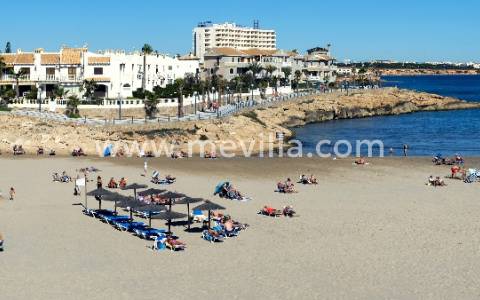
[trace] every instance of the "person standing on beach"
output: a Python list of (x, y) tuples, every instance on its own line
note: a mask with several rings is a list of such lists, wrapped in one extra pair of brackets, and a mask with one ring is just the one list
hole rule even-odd
[(406, 144), (404, 144), (403, 147), (404, 156), (407, 157), (408, 147), (408, 145)]
[(12, 201), (13, 201), (15, 196), (15, 192), (16, 193), (14, 188), (12, 187), (11, 186), (9, 193), (11, 202)]
[(97, 179), (97, 189), (101, 189), (103, 185), (101, 176), (98, 176)]
[(147, 176), (148, 168), (148, 164), (147, 159), (145, 159), (144, 164), (144, 174), (145, 178)]

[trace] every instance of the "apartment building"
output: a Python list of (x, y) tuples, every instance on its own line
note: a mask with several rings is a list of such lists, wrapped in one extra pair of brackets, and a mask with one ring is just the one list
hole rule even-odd
[(296, 52), (277, 50), (271, 50), (249, 49), (241, 50), (233, 48), (223, 47), (225, 48), (214, 48), (205, 53), (204, 58), (203, 71), (202, 75), (205, 77), (216, 75), (221, 75), (225, 80), (230, 80), (249, 71), (252, 64), (257, 63), (265, 69), (256, 76), (264, 76), (268, 66), (274, 66), (275, 70), (272, 76), (285, 77), (282, 68), (287, 67), (291, 69), (291, 73), (288, 79), (293, 79), (296, 71), (302, 72), (302, 79), (307, 81), (325, 83), (325, 79), (329, 82), (334, 82), (336, 78), (336, 74), (337, 67), (333, 64), (335, 59), (330, 56), (330, 49), (318, 47), (308, 50), (306, 54), (302, 55)]
[(254, 48), (262, 50), (276, 50), (276, 34), (274, 30), (260, 29), (257, 21), (254, 25), (254, 27), (246, 27), (240, 26), (234, 23), (212, 24), (211, 22), (203, 22), (193, 29), (193, 54), (203, 62), (203, 58), (205, 53), (214, 48), (231, 48), (243, 50)]
[[(30, 91), (35, 86), (38, 90), (38, 97), (44, 99), (51, 96), (56, 86), (62, 86), (71, 95), (82, 96), (82, 88), (84, 80), (92, 80), (97, 83), (96, 96), (102, 98), (130, 97), (136, 89), (142, 87), (142, 78), (146, 75), (145, 88), (150, 91), (157, 85), (164, 87), (166, 84), (173, 83), (175, 79), (182, 78), (187, 74), (197, 75), (200, 71), (198, 59), (190, 57), (171, 57), (157, 53), (147, 55), (145, 71), (143, 68), (143, 55), (139, 52), (128, 53), (122, 50), (110, 50), (95, 52), (90, 52), (86, 47), (80, 48), (63, 47), (57, 52), (47, 52), (42, 49), (37, 49), (32, 52), (23, 52), (19, 50), (15, 53), (1, 54), (5, 66), (0, 75), (0, 85), (14, 87), (18, 84), (20, 96)], [(22, 76), (14, 76), (21, 71)]]

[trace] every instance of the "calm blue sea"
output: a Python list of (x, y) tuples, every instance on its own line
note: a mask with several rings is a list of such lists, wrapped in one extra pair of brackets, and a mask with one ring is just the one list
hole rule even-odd
[[(458, 153), (465, 156), (480, 156), (480, 110), (465, 110), (461, 111), (423, 112), (394, 116), (378, 117), (350, 120), (338, 120), (308, 125), (296, 129), (297, 139), (303, 142), (303, 149), (305, 153), (314, 151), (319, 140), (332, 140), (332, 144), (340, 140), (348, 140), (354, 145), (357, 140), (380, 140), (384, 142), (385, 155), (389, 155), (389, 149), (393, 147), (394, 155), (401, 155), (403, 143), (409, 145), (409, 155), (426, 156), (432, 156), (438, 153), (448, 156)], [(480, 101), (480, 75), (452, 76), (434, 75), (430, 76), (392, 76), (384, 77), (384, 86), (393, 86), (460, 98), (469, 101)], [(325, 145), (321, 147), (323, 153), (328, 153), (333, 150), (333, 146)], [(360, 155), (366, 155), (366, 147), (362, 147)], [(348, 150), (344, 145), (338, 148), (344, 152)], [(378, 151), (374, 151), (374, 155), (378, 155)]]

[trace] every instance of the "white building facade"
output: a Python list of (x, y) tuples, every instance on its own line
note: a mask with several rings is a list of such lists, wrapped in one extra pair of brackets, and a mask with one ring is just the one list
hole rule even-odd
[(262, 50), (276, 50), (276, 33), (274, 30), (262, 29), (258, 28), (258, 22), (255, 27), (243, 27), (233, 23), (213, 24), (209, 22), (203, 22), (193, 29), (193, 54), (203, 62), (203, 58), (205, 53), (214, 48), (222, 48), (227, 47), (241, 50), (254, 48)]
[[(20, 52), (9, 54), (1, 54), (5, 67), (0, 75), (0, 85), (15, 87), (18, 84), (20, 96), (26, 95), (35, 86), (38, 90), (38, 98), (43, 99), (51, 96), (56, 86), (61, 86), (71, 95), (82, 97), (82, 88), (84, 80), (94, 80), (98, 86), (94, 94), (100, 98), (107, 99), (131, 97), (133, 91), (142, 87), (142, 78), (146, 75), (145, 86), (146, 90), (152, 91), (154, 86), (160, 86), (164, 87), (178, 78), (182, 78), (188, 74), (195, 75), (200, 72), (198, 60), (190, 58), (185, 60), (178, 57), (171, 57), (161, 54), (147, 54), (145, 71), (143, 70), (144, 56), (138, 52), (127, 53), (123, 51), (106, 50), (95, 53), (89, 52), (87, 48), (70, 48), (64, 47), (58, 52), (46, 52), (42, 49), (38, 49), (33, 52)], [(14, 74), (21, 71), (22, 75), (17, 78)]]

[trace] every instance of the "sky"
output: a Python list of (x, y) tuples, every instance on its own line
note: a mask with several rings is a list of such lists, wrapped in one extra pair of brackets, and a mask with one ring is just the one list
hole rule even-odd
[(10, 40), (13, 49), (19, 48), (26, 51), (41, 47), (47, 50), (57, 50), (61, 45), (76, 46), (88, 45), (90, 50), (112, 49), (139, 50), (145, 42), (151, 44), (156, 51), (173, 55), (189, 53), (192, 47), (192, 29), (201, 21), (211, 21), (215, 23), (232, 22), (247, 26), (253, 26), (253, 20), (258, 19), (262, 28), (275, 29), (277, 33), (277, 47), (281, 49), (297, 49), (301, 51), (317, 46), (332, 45), (332, 54), (340, 61), (347, 59), (358, 61), (378, 59), (388, 59), (404, 61), (480, 61), (480, 1), (474, 0), (447, 1), (443, 0), (404, 0), (388, 1), (366, 0), (268, 1), (254, 0), (232, 1), (226, 0), (180, 1), (142, 0), (132, 1), (110, 0), (83, 1), (53, 0), (24, 0), (20, 1), (5, 1), (0, 7), (0, 49), (4, 50), (4, 44)]

